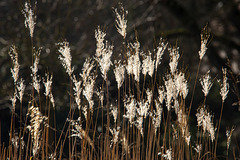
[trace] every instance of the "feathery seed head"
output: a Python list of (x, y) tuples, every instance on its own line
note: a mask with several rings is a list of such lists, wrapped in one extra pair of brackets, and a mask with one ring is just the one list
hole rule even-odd
[(112, 145), (112, 144), (116, 144), (118, 142), (120, 130), (120, 127), (117, 127), (117, 129), (115, 128), (111, 129), (110, 127), (109, 129), (110, 131), (113, 136), (112, 140), (111, 141), (111, 147)]
[(114, 107), (111, 103), (110, 109), (111, 107), (111, 114), (112, 114), (114, 119), (114, 123), (116, 123), (117, 118), (118, 114), (118, 109), (115, 105)]
[(202, 126), (203, 132), (204, 134), (207, 131), (208, 132), (210, 136), (212, 141), (215, 139), (215, 129), (212, 121), (213, 117), (211, 114), (210, 116), (210, 114), (205, 107), (205, 106), (198, 108), (198, 110), (196, 114), (198, 126)]
[(96, 57), (99, 58), (103, 53), (104, 47), (105, 49), (104, 44), (104, 39), (106, 35), (106, 33), (101, 30), (99, 26), (98, 27), (97, 31), (96, 29), (95, 32), (96, 46), (97, 46), (96, 51)]
[[(134, 54), (130, 56), (128, 58), (128, 66), (126, 67), (128, 74), (133, 74), (135, 79), (135, 81), (139, 82), (140, 78), (141, 63), (140, 60), (139, 56), (140, 52), (140, 44), (137, 40), (135, 43), (129, 43), (128, 47)], [(129, 52), (127, 53), (130, 55)]]
[[(25, 20), (25, 27), (29, 29), (31, 38), (33, 38), (33, 35), (35, 26), (36, 22), (35, 24), (36, 19), (36, 15), (34, 15), (32, 8), (30, 3), (26, 2), (25, 3), (25, 7), (22, 11), (23, 16), (24, 14)], [(37, 1), (36, 2), (37, 4)]]
[(138, 102), (138, 106), (140, 107), (136, 108), (138, 115), (143, 117), (146, 118), (147, 117), (149, 108), (150, 108), (149, 101), (144, 100), (140, 100), (142, 101)]
[(128, 57), (128, 61), (127, 59), (128, 63), (126, 66), (126, 68), (128, 75), (134, 74), (133, 73), (133, 69), (134, 59), (134, 55), (130, 55), (130, 52), (127, 53)]
[(30, 121), (30, 125), (26, 127), (30, 130), (33, 142), (34, 142), (33, 145), (33, 156), (35, 156), (38, 152), (39, 148), (40, 150), (40, 146), (41, 142), (40, 144), (41, 132), (41, 123), (46, 123), (44, 122), (48, 119), (46, 118), (48, 117), (42, 116), (41, 112), (40, 112), (38, 107), (31, 106), (28, 110), (27, 116), (28, 115), (30, 114), (31, 119)]
[(174, 82), (171, 76), (172, 75), (167, 75), (167, 76), (164, 82), (165, 83), (166, 93), (166, 101), (167, 109), (169, 112), (171, 108), (171, 104), (173, 100), (176, 96), (176, 90)]
[(168, 49), (170, 54), (170, 62), (169, 63), (171, 74), (174, 75), (177, 70), (178, 61), (179, 57), (179, 53), (177, 52), (179, 52), (179, 48), (177, 47), (175, 48), (170, 48)]
[(135, 98), (132, 96), (131, 96), (124, 101), (124, 106), (127, 110), (126, 114), (123, 115), (124, 118), (128, 118), (131, 126), (132, 126), (132, 125), (134, 121), (134, 119), (136, 115), (136, 108), (137, 104)]
[(71, 77), (72, 74), (74, 70), (74, 67), (71, 66), (72, 61), (72, 57), (70, 53), (70, 51), (71, 51), (69, 46), (69, 42), (64, 41), (62, 42), (57, 43), (58, 48), (59, 46), (58, 52), (60, 53), (59, 58), (61, 62), (62, 60), (62, 64), (69, 76)]
[(162, 107), (160, 103), (156, 100), (155, 101), (156, 110), (152, 111), (154, 112), (150, 114), (150, 115), (152, 119), (152, 123), (154, 127), (155, 131), (155, 135), (157, 133), (157, 129), (160, 128), (161, 121), (162, 111)]
[(15, 112), (16, 103), (17, 99), (17, 91), (16, 88), (13, 96), (13, 97), (10, 98), (10, 99), (12, 103), (12, 112)]
[(114, 9), (114, 11), (116, 15), (116, 19), (115, 22), (116, 20), (116, 24), (115, 27), (116, 25), (117, 30), (123, 37), (125, 39), (127, 33), (126, 32), (127, 25), (127, 21), (125, 17), (128, 13), (128, 11), (125, 11), (122, 5), (121, 4), (121, 9), (120, 13), (119, 13), (117, 8)]
[(112, 66), (111, 58), (113, 51), (113, 46), (111, 45), (106, 41), (106, 43), (105, 47), (102, 51), (101, 58), (97, 58), (98, 62), (100, 66), (100, 69), (102, 73), (102, 76), (106, 82), (107, 78), (107, 72), (109, 71), (111, 64)]
[(52, 103), (54, 109), (55, 107), (55, 101), (52, 93), (50, 93), (49, 97), (50, 99), (51, 104)]
[(79, 110), (81, 109), (81, 100), (80, 96), (82, 91), (82, 85), (81, 87), (82, 81), (80, 81), (82, 80), (78, 81), (75, 76), (73, 76), (73, 85), (74, 83), (73, 89), (74, 93), (75, 101), (77, 105)]
[(85, 138), (89, 144), (90, 146), (94, 148), (94, 145), (91, 139), (88, 134), (82, 127), (81, 121), (80, 117), (76, 120), (68, 120), (70, 121), (70, 125), (71, 125), (75, 128), (71, 130), (72, 132), (73, 133), (69, 136), (73, 137), (77, 137), (81, 139)]
[(91, 72), (91, 71), (95, 65), (94, 64), (94, 60), (93, 62), (91, 58), (87, 58), (84, 63), (83, 65), (82, 72), (80, 75), (82, 77), (84, 85), (86, 83), (87, 79)]
[(181, 129), (182, 137), (184, 137), (186, 142), (188, 145), (189, 146), (191, 136), (189, 130), (187, 120), (187, 116), (183, 111), (182, 109), (179, 109), (178, 113), (177, 111), (177, 116), (179, 117), (177, 117), (180, 128)]
[(43, 77), (43, 81), (45, 88), (45, 93), (44, 93), (46, 97), (47, 95), (47, 98), (50, 94), (51, 93), (52, 81), (53, 76), (51, 74), (50, 78), (48, 73), (46, 73), (45, 75), (46, 77), (46, 81)]
[(52, 94), (51, 87), (52, 89), (52, 78), (53, 78), (52, 74), (50, 78), (48, 73), (45, 74), (45, 75), (46, 77), (46, 81), (43, 77), (43, 81), (45, 88), (45, 93), (44, 93), (46, 97), (48, 97), (49, 98), (51, 103), (52, 103), (54, 109), (55, 106), (55, 102)]
[(227, 82), (227, 75), (226, 77), (227, 72), (226, 68), (222, 68), (223, 76), (223, 83), (222, 81), (220, 93), (222, 97), (222, 102), (224, 102), (227, 97), (227, 95), (229, 91), (229, 84)]
[(36, 51), (35, 51), (34, 55), (35, 59), (33, 64), (34, 65), (29, 68), (32, 70), (31, 78), (32, 76), (32, 83), (34, 84), (32, 84), (34, 88), (38, 93), (39, 95), (40, 91), (40, 81), (41, 81), (38, 76), (37, 74), (38, 70), (38, 66), (40, 58), (41, 50), (41, 48), (40, 48)]
[(158, 89), (158, 95), (159, 93), (158, 99), (160, 103), (161, 104), (162, 104), (165, 97), (165, 91), (163, 86), (160, 86)]
[(135, 124), (138, 129), (140, 132), (143, 137), (143, 125), (142, 127), (143, 123), (143, 117), (141, 116), (137, 116), (137, 118)]
[(142, 135), (143, 135), (143, 130), (142, 126), (143, 122), (143, 118), (146, 118), (148, 116), (148, 112), (150, 107), (149, 102), (145, 100), (141, 100), (143, 101), (138, 102), (138, 106), (140, 106), (136, 108), (136, 110), (138, 114), (136, 122), (136, 125)]
[(24, 84), (24, 80), (21, 78), (17, 85), (18, 95), (19, 95), (18, 98), (21, 103), (22, 103), (22, 99), (24, 94), (25, 88), (26, 86)]
[(118, 88), (119, 90), (122, 85), (124, 81), (125, 75), (125, 66), (121, 64), (121, 60), (120, 59), (117, 63), (115, 60), (115, 67), (114, 72), (116, 81), (117, 81)]
[(148, 104), (150, 105), (152, 101), (153, 93), (153, 91), (148, 88), (146, 91), (147, 99)]
[(147, 73), (148, 73), (152, 78), (154, 70), (155, 60), (152, 60), (151, 56), (151, 52), (150, 51), (148, 56), (144, 55), (144, 58), (142, 62), (142, 72), (145, 77)]
[(13, 77), (14, 81), (15, 85), (18, 79), (18, 75), (20, 66), (18, 62), (18, 53), (16, 49), (15, 45), (12, 45), (10, 48), (9, 55), (11, 58), (13, 64), (13, 68), (11, 68), (12, 77)]
[(174, 155), (172, 151), (172, 148), (168, 148), (170, 149), (167, 149), (165, 154), (160, 152), (157, 154), (160, 155), (164, 158), (168, 160), (172, 160), (174, 157)]
[(227, 151), (229, 149), (231, 140), (232, 134), (235, 129), (233, 126), (230, 131), (229, 129), (226, 130), (227, 142)]
[(85, 107), (82, 107), (83, 114), (86, 120), (87, 120), (87, 105), (83, 106)]
[(205, 97), (208, 95), (209, 91), (211, 88), (213, 84), (211, 81), (210, 72), (209, 70), (201, 79), (200, 77), (200, 84), (201, 84), (203, 89), (202, 90), (204, 94)]
[(200, 153), (202, 149), (202, 144), (198, 145), (200, 144), (196, 144), (196, 148), (195, 146), (194, 149), (197, 153)]
[(161, 37), (160, 39), (159, 46), (157, 48), (157, 54), (156, 52), (157, 57), (155, 67), (157, 71), (158, 64), (159, 65), (160, 65), (162, 57), (163, 54), (166, 49), (166, 48), (168, 44), (169, 43), (164, 43), (164, 41)]
[(206, 46), (209, 38), (210, 36), (210, 35), (207, 29), (207, 26), (205, 26), (202, 31), (201, 36), (201, 48), (199, 52), (199, 57), (201, 61), (206, 52), (207, 48)]
[(178, 74), (176, 74), (174, 78), (175, 78), (174, 83), (175, 81), (175, 85), (177, 89), (177, 93), (180, 93), (178, 94), (184, 98), (182, 99), (186, 99), (186, 97), (188, 93), (188, 89), (187, 80), (185, 78), (185, 74), (181, 72)]
[(89, 107), (91, 112), (93, 112), (93, 108), (94, 102), (92, 99), (94, 91), (95, 78), (93, 76), (89, 76), (88, 78), (88, 82), (87, 80), (86, 84), (84, 84), (83, 94), (86, 98), (89, 103)]

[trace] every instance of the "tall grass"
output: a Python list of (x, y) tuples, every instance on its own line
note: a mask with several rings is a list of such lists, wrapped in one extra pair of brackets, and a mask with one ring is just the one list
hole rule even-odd
[[(10, 49), (9, 54), (13, 63), (11, 71), (14, 82), (14, 93), (12, 99), (12, 115), (9, 136), (9, 145), (5, 146), (1, 141), (0, 146), (0, 159), (66, 159), (134, 159), (138, 160), (145, 159), (220, 159), (223, 155), (217, 152), (219, 134), (224, 103), (229, 90), (229, 85), (227, 81), (227, 71), (223, 68), (223, 79), (220, 83), (221, 90), (219, 92), (222, 98), (221, 112), (219, 121), (214, 122), (213, 115), (209, 109), (206, 99), (211, 92), (213, 81), (210, 76), (210, 70), (204, 75), (199, 75), (201, 61), (207, 50), (207, 45), (210, 34), (205, 26), (201, 35), (201, 46), (198, 54), (199, 62), (196, 76), (194, 86), (189, 86), (185, 68), (179, 69), (178, 64), (180, 55), (178, 46), (171, 46), (162, 37), (154, 50), (143, 51), (137, 38), (130, 43), (127, 39), (127, 11), (121, 6), (113, 10), (116, 16), (116, 27), (123, 40), (122, 46), (115, 46), (105, 39), (107, 33), (99, 26), (95, 31), (96, 45), (96, 52), (94, 56), (86, 59), (81, 72), (77, 74), (73, 66), (70, 46), (67, 41), (56, 43), (60, 61), (68, 76), (70, 89), (63, 94), (69, 94), (70, 99), (68, 103), (69, 112), (64, 125), (60, 130), (56, 127), (55, 104), (54, 97), (51, 90), (54, 85), (54, 76), (47, 72), (44, 78), (38, 74), (38, 68), (41, 50), (34, 47), (34, 28), (36, 17), (30, 4), (26, 2), (23, 12), (26, 19), (25, 24), (29, 31), (32, 45), (32, 61), (31, 72), (32, 83), (26, 84), (19, 74), (18, 52), (14, 44)], [(196, 122), (190, 121), (193, 102), (197, 83), (201, 83), (204, 98), (196, 111)], [(160, 74), (162, 58), (163, 54), (168, 54), (170, 58), (167, 73)], [(226, 132), (227, 137), (226, 152), (228, 153), (234, 127)], [(32, 90), (24, 96), (30, 100), (28, 106), (23, 106), (23, 98), (26, 86), (31, 86)], [(114, 46), (123, 48), (121, 53), (114, 53)], [(111, 96), (109, 88), (116, 90), (117, 98)], [(28, 112), (24, 116), (22, 111), (23, 107), (28, 107)], [(20, 119), (20, 128), (15, 128), (16, 120)], [(20, 107), (20, 114), (15, 111), (16, 105)], [(191, 96), (190, 104), (185, 100)], [(113, 54), (117, 57), (114, 61)], [(193, 95), (188, 95), (190, 90)], [(223, 158), (228, 159), (228, 155)], [(235, 155), (234, 159), (239, 158)]]

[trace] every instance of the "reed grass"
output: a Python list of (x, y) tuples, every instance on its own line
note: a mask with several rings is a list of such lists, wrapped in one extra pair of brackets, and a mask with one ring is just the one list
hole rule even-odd
[[(178, 64), (180, 55), (178, 46), (170, 46), (166, 40), (160, 37), (158, 46), (154, 49), (144, 52), (137, 38), (130, 43), (127, 36), (127, 12), (121, 5), (119, 9), (113, 9), (116, 16), (116, 28), (123, 40), (122, 46), (115, 46), (105, 38), (107, 33), (99, 27), (95, 30), (96, 46), (96, 52), (94, 56), (86, 59), (81, 72), (72, 67), (71, 45), (66, 41), (56, 43), (59, 59), (69, 78), (69, 90), (62, 94), (68, 94), (70, 101), (68, 102), (69, 112), (63, 128), (59, 130), (56, 126), (55, 103), (53, 94), (51, 90), (54, 85), (54, 78), (52, 74), (46, 73), (45, 78), (38, 74), (38, 68), (41, 50), (36, 50), (34, 46), (34, 27), (36, 23), (36, 17), (30, 4), (26, 2), (23, 12), (26, 19), (25, 24), (29, 30), (32, 49), (32, 60), (31, 73), (32, 83), (26, 84), (19, 74), (18, 52), (15, 46), (11, 47), (9, 54), (13, 63), (11, 71), (14, 82), (14, 93), (12, 99), (12, 114), (8, 147), (0, 142), (0, 159), (53, 159), (103, 159), (134, 159), (138, 160), (149, 159), (189, 159), (221, 159), (223, 155), (217, 152), (219, 134), (224, 103), (229, 90), (229, 85), (227, 81), (226, 69), (223, 69), (223, 80), (220, 85), (221, 89), (222, 102), (220, 118), (218, 122), (213, 122), (213, 115), (209, 109), (206, 99), (211, 92), (212, 81), (210, 75), (210, 71), (203, 76), (199, 75), (199, 71), (202, 59), (207, 51), (207, 45), (210, 34), (206, 27), (202, 30), (197, 74), (195, 78), (194, 86), (190, 86), (184, 69), (179, 69)], [(196, 122), (190, 122), (190, 112), (194, 110), (193, 103), (196, 87), (199, 76), (204, 98), (196, 111)], [(169, 54), (169, 63), (168, 72), (160, 75), (162, 54)], [(233, 128), (227, 131), (226, 154), (224, 158), (228, 160), (229, 147)], [(117, 93), (117, 100), (109, 94), (109, 87), (114, 88)], [(120, 53), (114, 53), (114, 47), (121, 47), (125, 49)], [(23, 106), (23, 96), (29, 99), (29, 106)], [(15, 127), (17, 116), (20, 116), (20, 129)], [(24, 93), (26, 86), (32, 86), (31, 93)], [(22, 107), (28, 107), (28, 114), (22, 115)], [(15, 112), (16, 105), (20, 106), (20, 114)], [(185, 101), (190, 96), (190, 105)], [(192, 128), (196, 128), (198, 132), (193, 132)], [(112, 54), (116, 55), (117, 59), (112, 58)], [(188, 95), (190, 89), (192, 94)], [(234, 151), (233, 155), (237, 155)], [(47, 107), (47, 110), (42, 109)]]

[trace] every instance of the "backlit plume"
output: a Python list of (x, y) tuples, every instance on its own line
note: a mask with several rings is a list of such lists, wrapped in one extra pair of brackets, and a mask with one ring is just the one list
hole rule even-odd
[(201, 61), (206, 52), (207, 48), (206, 46), (209, 38), (210, 36), (207, 30), (207, 27), (204, 27), (202, 31), (201, 38), (201, 48), (199, 52), (199, 57)]
[(15, 46), (13, 44), (10, 49), (9, 55), (10, 55), (13, 65), (13, 69), (12, 67), (11, 70), (12, 76), (14, 80), (14, 83), (16, 83), (18, 79), (19, 68), (20, 66), (18, 62), (18, 54)]
[(25, 3), (25, 7), (22, 11), (23, 16), (24, 14), (25, 20), (25, 27), (29, 29), (31, 38), (33, 38), (33, 35), (35, 26), (36, 22), (35, 24), (36, 16), (34, 14), (30, 3), (26, 2)]
[(116, 82), (117, 80), (118, 89), (121, 87), (124, 81), (125, 75), (125, 66), (121, 64), (121, 61), (115, 61), (115, 67), (114, 71)]
[(125, 11), (123, 7), (121, 5), (121, 9), (120, 13), (119, 13), (117, 8), (114, 9), (114, 11), (116, 15), (116, 21), (115, 19), (116, 23), (116, 26), (117, 30), (123, 37), (125, 39), (127, 32), (126, 34), (127, 22), (126, 17), (125, 17), (128, 13), (128, 11)]
[(211, 88), (213, 84), (212, 84), (210, 75), (210, 71), (209, 71), (201, 78), (200, 79), (200, 83), (202, 87), (202, 91), (203, 91), (205, 97), (208, 95), (209, 91)]
[(224, 102), (226, 98), (229, 91), (229, 84), (227, 82), (227, 75), (226, 77), (227, 72), (226, 68), (224, 69), (222, 69), (223, 75), (223, 81), (221, 85), (221, 88), (220, 93), (222, 97), (222, 101)]
[(72, 72), (73, 74), (74, 69), (71, 65), (72, 61), (72, 57), (70, 53), (71, 49), (70, 51), (69, 43), (65, 41), (64, 42), (60, 42), (56, 44), (59, 46), (58, 52), (60, 53), (59, 58), (62, 62), (63, 67), (67, 70), (66, 71), (71, 78)]

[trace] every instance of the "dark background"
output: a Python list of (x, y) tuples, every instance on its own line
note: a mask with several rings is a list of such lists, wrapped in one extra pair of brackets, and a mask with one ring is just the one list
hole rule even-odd
[[(171, 46), (177, 43), (180, 48), (181, 57), (179, 66), (185, 66), (190, 74), (189, 85), (190, 91), (187, 102), (189, 103), (199, 60), (198, 52), (200, 49), (200, 37), (201, 29), (207, 25), (211, 34), (207, 52), (203, 59), (200, 71), (200, 75), (204, 74), (210, 69), (212, 76), (218, 79), (222, 78), (221, 67), (228, 67), (228, 77), (231, 88), (225, 104), (220, 136), (221, 142), (219, 144), (225, 145), (226, 138), (225, 133), (226, 127), (235, 126), (235, 138), (240, 132), (240, 115), (238, 110), (240, 101), (239, 91), (240, 85), (239, 81), (240, 75), (240, 0), (131, 0), (120, 1), (128, 12), (127, 37), (127, 41), (134, 41), (136, 33), (137, 34), (142, 50), (153, 50), (156, 46), (160, 37), (165, 37)], [(34, 34), (34, 47), (42, 47), (39, 69), (39, 75), (43, 76), (47, 71), (53, 74), (53, 93), (56, 103), (57, 114), (67, 113), (68, 109), (69, 96), (66, 92), (69, 82), (68, 77), (60, 63), (56, 49), (55, 43), (65, 40), (70, 41), (71, 52), (75, 69), (75, 73), (80, 73), (82, 65), (86, 57), (94, 56), (96, 47), (94, 31), (99, 24), (107, 33), (106, 39), (110, 41), (115, 46), (113, 57), (116, 58), (122, 45), (122, 38), (117, 32), (115, 26), (115, 16), (111, 7), (118, 7), (118, 1), (112, 0), (39, 0), (35, 11), (37, 16)], [(29, 84), (30, 80), (31, 52), (31, 42), (28, 29), (24, 27), (24, 16), (20, 13), (24, 6), (25, 1), (19, 0), (1, 0), (0, 5), (0, 113), (2, 140), (3, 142), (8, 136), (8, 128), (10, 120), (10, 112), (9, 108), (12, 104), (9, 100), (14, 91), (13, 85), (13, 81), (10, 70), (11, 66), (11, 60), (8, 54), (11, 45), (15, 44), (18, 48), (20, 68), (20, 77), (23, 77), (28, 85), (26, 93), (32, 89)], [(214, 84), (207, 98), (207, 104), (214, 115), (215, 124), (220, 114), (221, 102), (221, 98), (219, 94), (219, 85), (215, 79)], [(193, 105), (195, 109), (203, 102), (203, 96), (199, 83), (198, 83)], [(168, 70), (169, 57), (166, 53), (163, 57), (161, 68), (162, 73)], [(27, 109), (29, 95), (24, 95), (24, 108)], [(58, 123), (64, 123), (66, 118), (59, 118)], [(193, 117), (197, 111), (193, 111)]]

